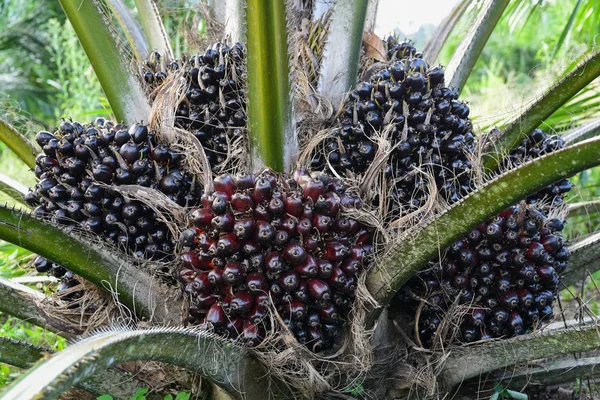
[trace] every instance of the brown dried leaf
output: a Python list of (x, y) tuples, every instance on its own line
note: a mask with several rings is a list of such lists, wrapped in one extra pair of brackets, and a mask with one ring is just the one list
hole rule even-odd
[(386, 62), (387, 61), (385, 48), (383, 40), (379, 37), (373, 32), (365, 32), (363, 35), (363, 46), (365, 50), (366, 57), (374, 59), (378, 61)]

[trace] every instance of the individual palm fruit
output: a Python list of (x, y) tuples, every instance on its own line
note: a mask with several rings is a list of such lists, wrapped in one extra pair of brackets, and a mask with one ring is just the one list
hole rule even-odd
[(63, 277), (67, 271), (66, 269), (58, 264), (54, 263), (46, 258), (41, 256), (37, 256), (33, 262), (33, 266), (38, 273), (45, 273), (52, 276), (59, 278)]
[(245, 89), (246, 74), (244, 61), (245, 57), (244, 47), (239, 43), (232, 45), (217, 43), (201, 54), (170, 62), (164, 59), (157, 53), (153, 53), (142, 70), (143, 81), (154, 90), (171, 74), (177, 71), (182, 72), (185, 97), (176, 107), (176, 126), (191, 132), (203, 146), (210, 165), (215, 173), (221, 173), (233, 164), (235, 160), (228, 159), (231, 155), (231, 145), (237, 142), (243, 144), (245, 140), (246, 114)]
[(80, 227), (98, 235), (144, 259), (168, 259), (172, 257), (174, 244), (167, 226), (158, 220), (155, 212), (138, 201), (126, 199), (111, 188), (122, 185), (137, 185), (158, 190), (180, 206), (196, 206), (202, 194), (200, 185), (192, 176), (181, 169), (183, 155), (177, 151), (157, 142), (152, 133), (143, 124), (135, 124), (129, 128), (122, 124), (116, 124), (99, 117), (93, 124), (82, 125), (76, 122), (63, 121), (56, 132), (39, 132), (36, 139), (43, 151), (36, 158), (35, 174), (39, 181), (26, 197), (27, 202), (35, 208), (35, 215), (51, 219), (55, 223)]
[(363, 174), (373, 163), (378, 150), (378, 142), (387, 141), (391, 152), (384, 167), (390, 191), (386, 201), (392, 202), (388, 208), (395, 214), (403, 214), (422, 207), (429, 194), (428, 181), (420, 171), (427, 172), (434, 177), (438, 192), (449, 202), (455, 202), (470, 189), (470, 154), (475, 150), (468, 104), (458, 100), (458, 90), (444, 86), (444, 71), (441, 67), (428, 65), (410, 43), (397, 44), (391, 40), (388, 44), (390, 60), (386, 67), (373, 74), (367, 81), (359, 83), (346, 99), (337, 116), (337, 126), (330, 137), (324, 141), (311, 160), (313, 169), (324, 170), (331, 168), (341, 174)]
[(509, 337), (530, 332), (543, 322), (552, 318), (552, 302), (556, 295), (560, 277), (564, 273), (569, 253), (560, 232), (564, 228), (560, 219), (549, 219), (542, 213), (523, 202), (520, 206), (510, 208), (475, 228), (471, 233), (448, 248), (444, 257), (440, 260), (430, 263), (427, 269), (417, 274), (398, 295), (396, 300), (408, 304), (416, 310), (419, 304), (414, 299), (421, 299), (425, 301), (419, 316), (419, 338), (424, 345), (431, 346), (439, 324), (455, 301), (467, 309), (466, 315), (458, 324), (463, 340), (469, 342), (486, 338)]
[(209, 323), (220, 334), (235, 338), (241, 337), (255, 345), (272, 328), (268, 312), (274, 308), (298, 341), (313, 351), (320, 351), (332, 347), (338, 330), (343, 325), (355, 295), (357, 276), (364, 268), (372, 248), (372, 234), (370, 229), (351, 217), (352, 211), (362, 207), (361, 201), (353, 191), (347, 190), (340, 180), (321, 174), (310, 176), (300, 170), (292, 177), (266, 170), (259, 174), (234, 177), (224, 175), (214, 179), (214, 193), (204, 196), (201, 206), (190, 214), (195, 227), (182, 233), (182, 243), (188, 250), (182, 257), (178, 278), (191, 300), (189, 320), (192, 324)]
[[(539, 129), (536, 129), (526, 137), (510, 154), (504, 161), (504, 167), (520, 165), (541, 156), (564, 148), (565, 142), (563, 138), (557, 135), (547, 135)], [(543, 189), (537, 193), (528, 197), (526, 201), (530, 204), (539, 203), (543, 203), (547, 206), (555, 206), (563, 204), (565, 194), (570, 191), (571, 185), (568, 179), (563, 179)]]

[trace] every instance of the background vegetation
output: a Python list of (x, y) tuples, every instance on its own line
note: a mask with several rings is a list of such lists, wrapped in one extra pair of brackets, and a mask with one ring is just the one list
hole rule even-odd
[[(110, 117), (111, 111), (78, 40), (56, 1), (46, 0), (0, 0), (0, 115), (31, 136), (41, 129), (50, 129), (63, 117), (86, 122), (98, 116)], [(576, 63), (585, 52), (596, 46), (595, 40), (600, 30), (600, 0), (522, 0), (513, 2), (495, 30), (461, 95), (470, 102), (474, 122), (482, 132), (528, 105), (541, 91)], [(160, 0), (159, 4), (176, 54), (193, 51), (205, 30), (197, 1), (175, 0)], [(548, 121), (545, 130), (561, 133), (595, 116), (600, 116), (600, 82), (596, 81), (560, 110)], [(16, 279), (51, 290), (56, 284), (49, 279), (30, 279), (34, 272), (26, 267), (33, 255), (8, 243), (0, 242), (0, 277)], [(59, 350), (66, 345), (64, 340), (24, 322), (0, 314), (0, 335)], [(570, 203), (594, 200), (600, 197), (600, 169), (585, 171), (575, 179), (575, 187), (569, 198)], [(34, 184), (33, 177), (4, 145), (0, 142), (0, 172), (28, 185)], [(568, 227), (569, 238), (575, 238), (597, 229), (598, 217), (590, 213), (585, 213)], [(597, 314), (598, 308), (596, 285), (591, 281), (576, 292)], [(464, 24), (456, 31), (440, 57), (440, 64), (446, 64), (468, 25)], [(18, 369), (0, 364), (0, 386), (5, 385), (20, 373)], [(570, 310), (569, 303), (575, 293), (571, 288), (563, 292), (565, 313), (579, 312), (575, 305)], [(12, 201), (0, 191), (0, 201)]]

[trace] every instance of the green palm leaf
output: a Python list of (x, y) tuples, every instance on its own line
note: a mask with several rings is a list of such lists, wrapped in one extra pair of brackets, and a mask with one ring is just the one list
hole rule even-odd
[(131, 72), (129, 68), (130, 60), (125, 56), (126, 52), (120, 45), (107, 20), (101, 0), (92, 0), (83, 2), (75, 0), (60, 0), (61, 5), (74, 28), (84, 49), (94, 68), (95, 72), (114, 113), (118, 121), (126, 121), (131, 123), (148, 119), (150, 112), (148, 101), (137, 79)]
[(600, 52), (596, 52), (581, 63), (562, 80), (551, 88), (538, 100), (518, 116), (514, 120), (503, 132), (502, 136), (488, 147), (489, 152), (484, 157), (484, 166), (491, 171), (495, 170), (502, 156), (516, 147), (523, 139), (566, 102), (593, 80), (600, 75)]
[[(130, 376), (127, 372), (115, 368), (102, 371), (98, 371), (98, 373), (75, 385), (97, 396), (109, 393), (114, 397), (123, 399), (128, 398), (139, 388), (144, 386), (144, 383), (140, 381), (135, 377)], [(15, 366), (24, 369), (31, 368), (35, 363), (48, 356), (51, 352), (50, 350), (9, 339), (0, 336), (0, 362)]]
[(297, 154), (297, 140), (295, 129), (290, 88), (286, 20), (284, 3), (277, 0), (248, 0), (246, 12), (247, 25), (248, 121), (248, 130), (252, 168), (255, 172), (266, 166), (278, 171), (289, 171)]
[(0, 141), (6, 144), (28, 167), (33, 168), (35, 165), (35, 156), (38, 152), (38, 149), (32, 144), (11, 125), (7, 122), (1, 119), (0, 120)]
[(70, 346), (43, 363), (37, 365), (5, 391), (0, 398), (10, 400), (54, 399), (74, 384), (100, 371), (120, 363), (135, 360), (152, 360), (174, 364), (196, 372), (222, 388), (233, 398), (243, 398), (256, 399), (263, 398), (269, 390), (272, 394), (272, 398), (281, 398), (283, 388), (278, 387), (275, 381), (269, 381), (264, 368), (250, 355), (249, 351), (209, 333), (179, 328), (155, 328), (148, 330), (118, 330), (99, 333)]

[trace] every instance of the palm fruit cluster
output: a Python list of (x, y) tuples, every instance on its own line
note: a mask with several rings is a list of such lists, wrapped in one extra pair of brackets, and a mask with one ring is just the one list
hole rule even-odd
[(345, 214), (363, 206), (355, 192), (346, 189), (338, 179), (333, 179), (323, 174), (310, 176), (301, 170), (292, 177), (266, 170), (257, 175), (230, 176), (222, 175), (214, 180), (214, 192), (203, 198), (202, 205), (191, 213), (195, 228), (184, 231), (181, 242), (189, 249), (182, 257), (178, 278), (190, 297), (189, 322), (193, 324), (209, 324), (218, 333), (231, 338), (241, 338), (251, 345), (258, 344), (271, 327), (269, 310), (274, 308), (299, 342), (315, 352), (330, 348), (349, 311), (355, 295), (358, 274), (363, 270), (365, 261), (372, 250), (372, 233), (368, 228)]
[[(564, 148), (565, 142), (563, 138), (557, 135), (547, 135), (539, 129), (535, 129), (532, 133), (519, 144), (509, 155), (504, 161), (504, 167), (520, 165), (535, 158), (552, 152)], [(535, 194), (527, 197), (527, 203), (532, 204), (542, 204), (547, 207), (556, 206), (563, 204), (565, 194), (570, 191), (571, 185), (569, 179), (563, 179), (547, 187)]]
[(549, 219), (541, 212), (523, 202), (519, 206), (511, 207), (493, 218), (481, 224), (464, 238), (454, 243), (441, 260), (429, 264), (428, 268), (415, 276), (398, 296), (397, 300), (410, 305), (416, 310), (420, 302), (425, 301), (420, 313), (418, 331), (421, 342), (426, 346), (431, 346), (433, 338), (448, 309), (457, 301), (468, 309), (460, 323), (460, 336), (465, 343), (483, 339), (514, 336), (530, 332), (542, 322), (551, 319), (553, 315), (552, 304), (561, 275), (564, 271), (570, 254), (560, 233), (564, 226), (560, 219)]
[[(60, 282), (56, 290), (59, 293), (63, 292), (76, 286), (80, 283), (73, 273), (67, 270), (63, 267), (41, 256), (37, 256), (33, 261), (32, 265), (38, 273), (45, 273), (60, 279)], [(62, 299), (66, 301), (73, 301), (83, 297), (83, 291), (78, 290), (62, 296)]]
[[(147, 127), (141, 124), (135, 124), (128, 129), (125, 125), (116, 124), (99, 117), (93, 124), (63, 121), (56, 132), (40, 131), (35, 138), (44, 151), (36, 157), (35, 175), (40, 180), (26, 197), (28, 204), (35, 207), (34, 215), (51, 219), (54, 223), (79, 227), (98, 235), (144, 259), (172, 259), (174, 242), (166, 225), (158, 220), (155, 212), (138, 201), (126, 199), (110, 187), (124, 185), (136, 185), (158, 190), (180, 206), (195, 206), (199, 203), (202, 192), (200, 186), (191, 175), (180, 169), (184, 155), (163, 144), (159, 144)], [(47, 270), (55, 275), (64, 268)]]
[(143, 81), (154, 90), (172, 73), (181, 69), (183, 76), (185, 98), (177, 105), (175, 125), (192, 133), (204, 147), (209, 163), (217, 174), (225, 170), (230, 165), (222, 165), (228, 158), (233, 143), (244, 141), (246, 121), (245, 84), (245, 48), (239, 43), (232, 45), (217, 43), (200, 55), (166, 63), (158, 53), (153, 54), (142, 69)]
[(367, 81), (359, 83), (342, 105), (338, 117), (339, 126), (324, 143), (321, 152), (314, 155), (311, 161), (314, 169), (325, 170), (329, 165), (339, 173), (364, 173), (373, 162), (378, 149), (378, 141), (381, 137), (389, 142), (391, 150), (385, 169), (385, 174), (391, 188), (389, 198), (391, 202), (389, 209), (402, 213), (420, 208), (427, 197), (427, 179), (415, 170), (420, 169), (433, 175), (439, 192), (450, 202), (454, 202), (470, 190), (470, 168), (469, 154), (475, 149), (468, 104), (458, 100), (458, 90), (444, 86), (444, 71), (442, 67), (428, 65), (410, 42), (396, 43), (391, 37), (387, 43), (390, 61), (385, 68), (372, 75)]

